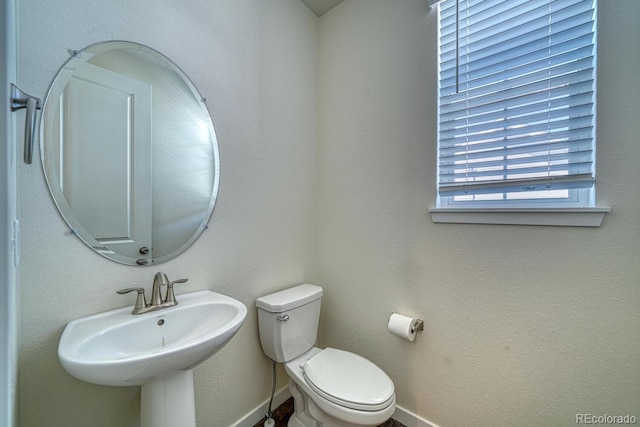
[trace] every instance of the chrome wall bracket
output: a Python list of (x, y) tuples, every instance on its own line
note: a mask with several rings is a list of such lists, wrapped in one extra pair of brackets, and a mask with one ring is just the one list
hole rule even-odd
[(19, 109), (26, 108), (25, 134), (24, 151), (24, 162), (27, 164), (32, 164), (33, 148), (35, 139), (37, 118), (37, 110), (41, 108), (41, 100), (24, 92), (12, 83), (11, 86), (11, 110), (15, 111)]
[(424, 321), (420, 319), (416, 319), (416, 320), (415, 324), (411, 327), (411, 332), (423, 331), (424, 329)]

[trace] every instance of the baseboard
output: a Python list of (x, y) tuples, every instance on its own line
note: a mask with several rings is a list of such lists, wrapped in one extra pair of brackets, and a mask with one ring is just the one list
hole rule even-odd
[[(262, 403), (262, 404), (255, 408), (249, 413), (232, 425), (231, 427), (252, 427), (264, 419), (265, 415), (267, 412), (269, 404), (269, 398)], [(272, 410), (278, 407), (291, 397), (291, 395), (287, 386), (286, 386), (275, 393), (272, 405)]]
[(408, 427), (439, 427), (439, 426), (405, 409), (400, 406), (397, 406), (392, 418), (395, 420)]
[[(392, 418), (395, 420), (408, 427), (439, 427), (439, 426), (399, 406), (397, 406)], [(255, 408), (249, 413), (233, 424), (231, 427), (252, 427), (263, 420), (268, 409), (269, 398), (260, 405)], [(272, 410), (274, 410), (284, 403), (291, 395), (287, 386), (276, 392), (272, 405)]]

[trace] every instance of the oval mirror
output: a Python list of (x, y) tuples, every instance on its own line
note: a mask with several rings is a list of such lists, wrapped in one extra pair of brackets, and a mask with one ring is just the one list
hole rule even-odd
[(165, 56), (148, 47), (132, 42), (112, 41), (93, 45), (76, 52), (63, 66), (53, 81), (45, 99), (41, 122), (41, 157), (46, 180), (55, 204), (74, 234), (99, 254), (117, 262), (130, 265), (151, 265), (169, 260), (186, 250), (199, 236), (206, 227), (213, 210), (217, 194), (219, 177), (219, 156), (215, 131), (203, 98), (183, 71)]

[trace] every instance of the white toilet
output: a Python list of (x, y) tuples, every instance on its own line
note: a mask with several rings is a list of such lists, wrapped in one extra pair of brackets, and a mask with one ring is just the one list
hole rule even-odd
[(288, 423), (288, 427), (321, 427), (377, 426), (389, 419), (395, 411), (396, 401), (393, 382), (384, 371), (366, 358), (346, 351), (330, 348), (322, 349), (315, 346), (323, 291), (321, 287), (308, 284), (302, 284), (257, 299), (260, 340), (265, 354), (275, 362), (283, 363), (289, 378), (289, 388), (294, 400), (295, 411)]

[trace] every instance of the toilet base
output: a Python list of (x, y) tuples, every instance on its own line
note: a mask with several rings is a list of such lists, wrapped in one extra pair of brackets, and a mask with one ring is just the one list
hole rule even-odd
[(294, 413), (289, 420), (287, 426), (290, 427), (375, 427), (381, 423), (369, 424), (363, 424), (349, 423), (336, 419), (320, 409), (310, 397), (305, 393), (301, 389), (295, 381), (289, 378), (288, 385), (291, 393), (294, 399)]
[(288, 422), (287, 427), (322, 427), (313, 418), (308, 411), (307, 402), (307, 398), (299, 389), (297, 385), (293, 380), (289, 378), (288, 383), (289, 389), (294, 399), (294, 412)]
[[(295, 413), (289, 418), (288, 424), (287, 422), (287, 427), (309, 427), (309, 424), (306, 424), (301, 421), (300, 420)], [(312, 424), (310, 425), (318, 426), (318, 424), (314, 422), (316, 421), (311, 421), (311, 422), (316, 424)]]

